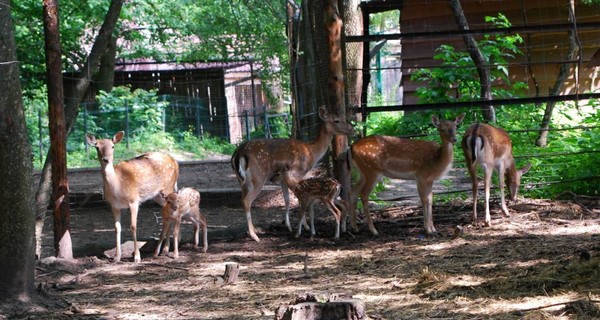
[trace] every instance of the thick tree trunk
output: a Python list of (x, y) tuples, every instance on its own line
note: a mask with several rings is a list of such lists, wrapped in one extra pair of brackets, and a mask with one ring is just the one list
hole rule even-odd
[[(492, 123), (496, 121), (495, 111), (493, 105), (491, 104), (492, 99), (491, 86), (491, 79), (489, 66), (478, 47), (477, 43), (473, 37), (469, 35), (465, 35), (463, 38), (469, 54), (474, 62), (480, 79), (480, 84), (481, 88), (480, 93), (480, 98), (491, 103), (484, 107), (483, 108), (484, 121)], [(469, 30), (469, 25), (459, 0), (450, 0), (450, 5), (458, 27), (462, 30)]]
[[(342, 66), (342, 29), (343, 23), (338, 6), (337, 0), (327, 0), (325, 8), (324, 20), (327, 32), (329, 60), (329, 96), (328, 100), (333, 112), (339, 114), (342, 118), (346, 118), (345, 95), (344, 73)], [(341, 198), (350, 203), (350, 173), (345, 154), (348, 147), (348, 137), (341, 135), (335, 135), (332, 144), (332, 153), (334, 164), (333, 172), (335, 178), (342, 184)]]
[[(362, 69), (363, 57), (363, 42), (347, 43), (343, 42), (345, 50), (343, 50), (346, 69), (346, 103), (347, 107), (360, 107), (361, 101), (363, 77)], [(360, 8), (360, 0), (343, 0), (343, 4), (341, 8), (344, 23), (343, 27), (344, 31), (343, 35), (363, 35), (363, 22), (362, 11)]]
[[(110, 41), (123, 5), (124, 0), (112, 0), (103, 24), (98, 34), (78, 79), (74, 85), (72, 98), (66, 100), (65, 117), (67, 136), (70, 131), (77, 118), (79, 105), (90, 85), (92, 75), (98, 70), (100, 60)], [(37, 233), (41, 231), (46, 210), (50, 200), (51, 192), (51, 164), (53, 151), (49, 149), (42, 171), (41, 177), (36, 194), (36, 237), (36, 256), (40, 257), (40, 253), (41, 244), (38, 242), (42, 235)]]
[(0, 314), (10, 317), (4, 310), (12, 310), (21, 303), (28, 303), (34, 291), (34, 225), (35, 209), (34, 204), (31, 154), (31, 148), (28, 137), (22, 100), (19, 76), (19, 62), (16, 56), (16, 46), (13, 33), (13, 24), (10, 11), (11, 3), (7, 0), (0, 0), (0, 73), (2, 77), (0, 84), (0, 147), (0, 172), (2, 172), (2, 183), (0, 187), (0, 256)]
[(299, 138), (300, 136), (298, 116), (298, 111), (299, 99), (298, 95), (299, 75), (299, 48), (300, 22), (301, 14), (300, 7), (292, 0), (287, 0), (286, 10), (287, 8), (287, 31), (290, 66), (291, 108), (290, 106), (292, 117), (292, 138)]
[[(546, 106), (540, 127), (540, 131), (536, 143), (537, 146), (544, 147), (547, 145), (548, 130), (549, 130), (554, 109), (556, 102), (550, 101), (546, 105)], [(563, 89), (564, 84), (570, 73), (571, 68), (571, 64), (562, 64), (558, 74), (557, 79), (554, 85), (550, 90), (550, 96), (555, 96), (560, 94)], [(569, 31), (569, 52), (567, 56), (567, 60), (572, 61), (577, 57), (580, 51), (577, 39), (577, 34), (573, 27)], [(569, 19), (571, 23), (575, 24), (575, 7), (574, 0), (568, 0), (569, 15)]]
[(53, 153), (52, 170), (52, 196), (54, 223), (54, 242), (55, 254), (56, 258), (73, 259), (72, 244), (70, 234), (70, 220), (69, 191), (67, 173), (66, 144), (66, 135), (63, 105), (64, 96), (62, 76), (61, 49), (59, 27), (59, 9), (57, 0), (43, 0), (43, 7), (47, 82), (49, 110), (49, 126), (51, 145), (50, 149)]
[(96, 78), (97, 89), (102, 90), (106, 92), (110, 92), (114, 85), (114, 78), (116, 58), (117, 46), (117, 42), (118, 38), (116, 36), (112, 36), (109, 44), (106, 49), (104, 54), (101, 59), (98, 74)]

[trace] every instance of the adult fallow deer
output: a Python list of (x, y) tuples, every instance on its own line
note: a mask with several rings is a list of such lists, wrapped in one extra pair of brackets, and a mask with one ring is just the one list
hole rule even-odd
[[(426, 234), (435, 234), (436, 230), (433, 224), (432, 211), (433, 194), (432, 189), (434, 181), (442, 177), (451, 166), (453, 159), (453, 145), (457, 140), (456, 135), (457, 127), (462, 121), (466, 114), (462, 114), (453, 121), (441, 120), (432, 115), (432, 123), (438, 129), (442, 142), (441, 146), (434, 142), (414, 140), (388, 136), (369, 136), (361, 139), (352, 145), (351, 149), (353, 166), (357, 168), (361, 178), (352, 188), (352, 202), (351, 207), (355, 206), (357, 196), (361, 197), (364, 212), (370, 232), (374, 235), (379, 235), (373, 224), (368, 205), (369, 196), (377, 182), (384, 176), (394, 179), (415, 180), (419, 196), (423, 207), (424, 225)], [(356, 211), (351, 209), (351, 226), (356, 231)]]
[(491, 220), (489, 207), (490, 187), (492, 175), (494, 170), (498, 172), (502, 212), (507, 216), (510, 216), (506, 205), (504, 192), (505, 178), (509, 189), (511, 200), (516, 200), (521, 178), (530, 168), (531, 164), (526, 165), (520, 169), (516, 169), (512, 151), (512, 144), (507, 132), (501, 128), (497, 128), (487, 124), (477, 123), (471, 126), (465, 133), (461, 144), (472, 183), (473, 207), (472, 222), (475, 224), (477, 220), (477, 198), (478, 188), (477, 165), (483, 167), (484, 175), (485, 205), (485, 226), (491, 226)]
[(323, 157), (331, 143), (333, 135), (354, 135), (353, 127), (337, 115), (329, 113), (325, 107), (321, 107), (318, 114), (323, 121), (317, 137), (314, 141), (306, 142), (295, 139), (261, 139), (246, 141), (237, 148), (231, 159), (231, 164), (240, 183), (242, 196), (241, 197), (243, 209), (247, 220), (249, 234), (256, 242), (260, 241), (252, 221), (251, 212), (251, 206), (265, 184), (269, 180), (280, 184), (281, 186), (286, 206), (286, 225), (291, 232), (292, 230), (289, 219), (289, 189), (281, 178), (280, 173), (286, 170), (295, 180), (301, 180), (306, 173)]
[(164, 207), (164, 199), (160, 194), (161, 190), (169, 194), (175, 190), (179, 172), (178, 162), (168, 155), (158, 152), (149, 152), (132, 159), (121, 162), (113, 166), (115, 144), (122, 140), (124, 132), (120, 131), (114, 135), (112, 139), (103, 139), (97, 140), (95, 136), (90, 134), (86, 135), (86, 142), (96, 148), (102, 171), (104, 197), (110, 204), (115, 221), (116, 247), (115, 261), (121, 261), (121, 209), (129, 208), (131, 215), (131, 230), (134, 243), (134, 262), (140, 262), (141, 259), (136, 236), (138, 207), (143, 202), (152, 199)]

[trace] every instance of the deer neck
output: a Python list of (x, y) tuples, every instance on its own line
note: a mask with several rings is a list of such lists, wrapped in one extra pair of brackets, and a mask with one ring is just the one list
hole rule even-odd
[(444, 170), (450, 166), (453, 161), (453, 145), (451, 142), (447, 141), (442, 141), (442, 145), (439, 147), (439, 151), (436, 165), (441, 169)]
[(324, 156), (330, 145), (333, 134), (328, 132), (324, 124), (320, 126), (320, 130), (315, 140), (312, 141), (307, 144), (312, 156), (313, 162), (311, 166)]
[(115, 191), (120, 189), (120, 181), (119, 176), (111, 162), (102, 168), (102, 172), (104, 191), (105, 193), (109, 193), (116, 194)]

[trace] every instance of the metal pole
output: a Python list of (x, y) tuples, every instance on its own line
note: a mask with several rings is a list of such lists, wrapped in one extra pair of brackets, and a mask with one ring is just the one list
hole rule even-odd
[(126, 148), (129, 149), (130, 146), (129, 141), (129, 109), (127, 103), (125, 106), (125, 123), (126, 127), (125, 128), (126, 144)]

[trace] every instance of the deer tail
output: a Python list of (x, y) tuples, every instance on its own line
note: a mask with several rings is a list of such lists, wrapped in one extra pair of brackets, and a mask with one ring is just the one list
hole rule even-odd
[(233, 170), (234, 170), (237, 177), (242, 183), (246, 180), (247, 174), (246, 175), (247, 169), (247, 159), (245, 155), (240, 156), (236, 149), (236, 151), (234, 154), (231, 159), (231, 163)]
[(482, 151), (483, 151), (484, 145), (484, 141), (483, 136), (482, 136), (478, 133), (479, 125), (480, 124), (476, 124), (474, 128), (473, 132), (470, 137), (471, 138), (469, 142), (470, 142), (469, 148), (471, 152), (471, 160), (472, 158), (471, 166), (474, 166), (477, 161), (478, 154)]

